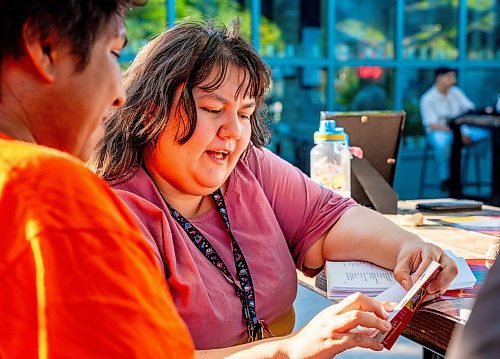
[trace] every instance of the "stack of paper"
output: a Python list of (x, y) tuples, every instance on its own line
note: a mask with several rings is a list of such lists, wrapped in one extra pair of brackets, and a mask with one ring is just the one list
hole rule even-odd
[(445, 251), (448, 256), (454, 260), (457, 265), (458, 269), (458, 273), (456, 277), (449, 286), (448, 290), (452, 290), (469, 288), (473, 287), (477, 280), (469, 266), (464, 258), (456, 256), (453, 252), (449, 251)]
[(369, 296), (376, 296), (392, 285), (395, 281), (392, 271), (386, 269), (367, 262), (354, 261), (348, 262), (335, 262), (327, 261), (325, 270), (327, 281), (327, 295), (329, 299), (341, 299), (355, 292), (362, 292)]
[[(392, 271), (386, 269), (367, 262), (354, 261), (346, 262), (335, 262), (327, 261), (325, 269), (327, 281), (327, 297), (332, 300), (342, 299), (351, 294), (357, 292), (361, 292), (369, 296), (375, 297), (396, 283)], [(458, 267), (458, 274), (449, 287), (450, 290), (472, 288), (476, 282), (476, 278), (463, 257), (459, 257), (455, 255), (450, 251), (445, 251), (456, 263)]]

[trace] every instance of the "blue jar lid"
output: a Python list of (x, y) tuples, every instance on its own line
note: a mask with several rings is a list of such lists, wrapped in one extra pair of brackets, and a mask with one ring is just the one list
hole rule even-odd
[(328, 142), (345, 141), (345, 135), (344, 128), (340, 127), (336, 127), (336, 122), (333, 120), (321, 120), (319, 130), (314, 133), (314, 142), (315, 144), (323, 142)]

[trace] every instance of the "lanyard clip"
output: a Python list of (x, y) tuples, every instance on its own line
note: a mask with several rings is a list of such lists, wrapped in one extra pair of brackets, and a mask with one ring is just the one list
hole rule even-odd
[(259, 320), (255, 325), (251, 325), (247, 326), (248, 340), (248, 342), (252, 342), (263, 339), (264, 337), (264, 333), (268, 335), (270, 337), (274, 337), (274, 336), (271, 332), (268, 326), (263, 320)]

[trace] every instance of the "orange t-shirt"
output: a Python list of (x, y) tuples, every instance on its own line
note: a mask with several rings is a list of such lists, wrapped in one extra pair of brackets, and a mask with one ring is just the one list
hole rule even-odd
[(84, 167), (80, 161), (58, 151), (10, 139), (0, 134), (0, 358), (46, 358), (50, 357), (101, 358), (133, 357), (138, 358), (188, 358), (194, 356), (194, 347), (186, 327), (178, 315), (162, 275), (148, 246), (142, 238), (136, 223), (108, 185)]

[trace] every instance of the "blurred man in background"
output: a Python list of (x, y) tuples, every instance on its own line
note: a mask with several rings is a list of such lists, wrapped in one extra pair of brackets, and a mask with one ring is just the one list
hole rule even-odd
[[(448, 121), (476, 108), (471, 100), (456, 86), (456, 74), (454, 70), (445, 67), (441, 67), (435, 70), (435, 83), (429, 90), (425, 92), (420, 101), (420, 111), (423, 125), (426, 132), (428, 141), (434, 150), (435, 157), (438, 168), (438, 174), (442, 190), (448, 190), (450, 183), (450, 165), (451, 145), (453, 138), (452, 133), (448, 125)], [(475, 142), (480, 141), (488, 137), (488, 132), (483, 129), (461, 125), (462, 140), (465, 145), (470, 145)]]

